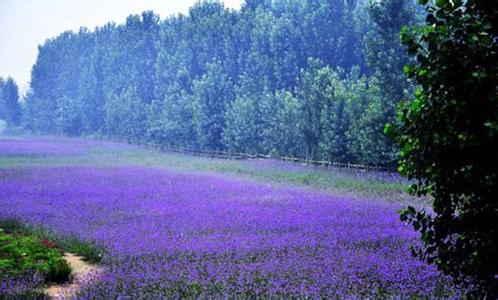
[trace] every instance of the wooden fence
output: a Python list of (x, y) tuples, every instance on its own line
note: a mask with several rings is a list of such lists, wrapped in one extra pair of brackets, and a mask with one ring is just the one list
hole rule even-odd
[(260, 154), (252, 154), (232, 152), (213, 150), (202, 150), (170, 145), (165, 145), (153, 143), (146, 143), (145, 146), (149, 149), (158, 150), (162, 152), (172, 152), (197, 156), (208, 157), (222, 159), (232, 159), (236, 160), (249, 159), (271, 159), (302, 164), (307, 165), (320, 166), (328, 168), (341, 168), (378, 171), (395, 171), (394, 169), (386, 167), (374, 166), (357, 164), (347, 163), (341, 163), (329, 161), (319, 161), (293, 157), (283, 156), (278, 156), (278, 157)]

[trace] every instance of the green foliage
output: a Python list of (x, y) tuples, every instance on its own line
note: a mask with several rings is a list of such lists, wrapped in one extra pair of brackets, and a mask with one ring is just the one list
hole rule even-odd
[(4, 274), (19, 275), (30, 271), (34, 271), (38, 272), (44, 276), (45, 280), (55, 282), (62, 282), (67, 281), (71, 272), (71, 269), (60, 251), (51, 243), (45, 240), (40, 240), (36, 237), (13, 234), (7, 234), (4, 230), (0, 228), (0, 272)]
[(224, 127), (223, 136), (223, 142), (226, 148), (231, 151), (235, 152), (254, 153), (252, 154), (262, 153), (261, 143), (262, 139), (262, 132), (265, 126), (266, 118), (262, 116), (262, 101), (265, 96), (260, 96), (258, 92), (251, 90), (248, 86), (243, 86), (238, 89), (235, 100), (229, 104), (225, 114), (226, 123)]
[(114, 94), (110, 94), (105, 107), (106, 111), (106, 117), (105, 132), (111, 136), (123, 139), (133, 143), (141, 142), (145, 136), (146, 127), (146, 109), (144, 104), (140, 100), (135, 88), (128, 88), (124, 93), (118, 96)]
[(331, 81), (325, 91), (326, 96), (323, 105), (320, 116), (320, 121), (323, 125), (323, 131), (321, 140), (319, 144), (319, 148), (320, 158), (328, 161), (345, 162), (350, 161), (347, 138), (346, 134), (350, 126), (350, 120), (347, 109), (348, 101), (347, 89), (346, 85), (349, 81), (340, 79), (337, 73), (330, 78)]
[(54, 232), (42, 227), (32, 226), (23, 223), (16, 219), (9, 218), (9, 219), (0, 219), (0, 228), (2, 228), (6, 231), (20, 236), (30, 236), (40, 240), (44, 240), (67, 252), (73, 253), (83, 257), (87, 261), (95, 263), (99, 262), (102, 256), (103, 248), (90, 242), (83, 241), (77, 237), (71, 236), (61, 236)]
[(57, 117), (55, 121), (56, 123), (57, 132), (68, 135), (73, 136), (79, 136), (82, 132), (82, 122), (80, 113), (81, 109), (80, 107), (80, 103), (74, 99), (72, 99), (65, 97), (57, 100), (57, 106), (58, 108), (56, 114)]
[(343, 70), (339, 69), (336, 72), (329, 67), (322, 67), (320, 61), (310, 61), (310, 68), (302, 74), (297, 90), (297, 97), (301, 102), (300, 121), (300, 129), (303, 135), (306, 148), (306, 157), (312, 159), (330, 160), (339, 162), (343, 162), (349, 159), (346, 134), (349, 129), (350, 123), (350, 118), (347, 107), (349, 105), (348, 92), (348, 80), (345, 76)]
[(230, 10), (217, 1), (199, 1), (184, 15), (173, 16), (162, 20), (151, 11), (129, 16), (123, 25), (108, 24), (91, 31), (83, 28), (76, 32), (69, 31), (45, 42), (40, 48), (36, 63), (33, 67), (29, 91), (25, 98), (23, 125), (30, 132), (47, 134), (56, 133), (68, 135), (100, 135), (136, 143), (151, 141), (165, 146), (171, 145), (212, 150), (224, 150), (277, 155), (290, 155), (310, 159), (328, 159), (336, 161), (388, 165), (397, 154), (393, 143), (381, 134), (382, 125), (395, 119), (396, 106), (409, 86), (400, 69), (408, 61), (398, 37), (401, 26), (412, 23), (415, 9), (410, 0), (366, 1), (246, 1), (241, 10)]
[(6, 121), (9, 126), (16, 126), (20, 125), (21, 117), (21, 106), (19, 100), (18, 86), (10, 76), (5, 80), (0, 76), (0, 119)]
[(385, 165), (390, 166), (396, 161), (398, 148), (383, 132), (384, 125), (387, 119), (391, 119), (393, 114), (389, 108), (393, 103), (385, 103), (384, 94), (380, 86), (380, 77), (378, 73), (371, 77), (367, 87), (365, 86), (355, 94), (359, 97), (357, 106), (354, 108), (351, 114), (358, 117), (352, 119), (351, 129), (348, 133), (350, 151), (356, 161), (368, 165)]
[(377, 90), (367, 109), (368, 113), (364, 114), (359, 122), (360, 128), (358, 132), (359, 145), (369, 156), (363, 156), (364, 161), (370, 163), (374, 162), (381, 165), (393, 165), (397, 158), (398, 146), (382, 134), (383, 126), (388, 122), (393, 123), (396, 119), (396, 112), (398, 104), (404, 99), (411, 87), (403, 72), (403, 67), (409, 63), (410, 59), (399, 37), (400, 29), (404, 26), (414, 24), (416, 17), (413, 1), (407, 0), (387, 0), (372, 2), (367, 9), (372, 28), (365, 38), (366, 45), (366, 56), (368, 63), (375, 71), (374, 78)]
[(300, 121), (300, 129), (303, 134), (305, 150), (305, 155), (307, 159), (314, 159), (318, 157), (318, 149), (323, 131), (323, 124), (321, 121), (321, 116), (324, 105), (325, 99), (328, 95), (327, 90), (331, 83), (333, 72), (329, 67), (323, 67), (323, 62), (316, 60), (310, 60), (310, 66), (306, 71), (301, 74), (300, 81), (297, 90), (297, 97), (301, 103)]
[(399, 114), (399, 126), (390, 126), (385, 129), (401, 144), (401, 159), (398, 169), (409, 177), (418, 181), (410, 187), (411, 194), (422, 195), (430, 194), (433, 198), (433, 212), (418, 211), (410, 207), (403, 212), (402, 219), (412, 224), (416, 230), (420, 231), (424, 247), (416, 248), (415, 253), (454, 278), (456, 282), (465, 286), (478, 297), (496, 298), (498, 294), (498, 211), (496, 199), (498, 192), (498, 97), (496, 92), (498, 79), (497, 75), (498, 67), (496, 37), (498, 33), (498, 9), (493, 1), (420, 1), (427, 4), (426, 25), (412, 30), (405, 28), (402, 34), (403, 41), (408, 47), (410, 54), (416, 57), (417, 63), (405, 67), (405, 72), (419, 84), (414, 100), (406, 103)]
[(195, 135), (192, 122), (193, 108), (192, 97), (175, 85), (168, 90), (163, 101), (154, 100), (149, 107), (147, 130), (149, 139), (158, 143), (165, 144), (191, 147), (195, 146)]
[(300, 103), (296, 97), (287, 91), (277, 91), (275, 94), (267, 93), (261, 98), (262, 106), (261, 110), (265, 120), (265, 124), (262, 131), (262, 147), (268, 154), (279, 156), (287, 155), (300, 157), (304, 154), (302, 145), (303, 137), (300, 128)]
[(211, 149), (222, 149), (221, 141), (223, 129), (225, 125), (225, 113), (226, 109), (233, 100), (233, 87), (230, 82), (228, 77), (224, 72), (219, 63), (212, 63), (207, 65), (208, 71), (199, 79), (194, 81), (193, 86), (193, 121), (194, 127), (200, 147)]

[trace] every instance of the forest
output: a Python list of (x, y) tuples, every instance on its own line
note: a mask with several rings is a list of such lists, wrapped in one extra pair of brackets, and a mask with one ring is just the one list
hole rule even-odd
[(65, 32), (39, 46), (39, 55), (33, 68), (30, 89), (24, 100), (23, 127), (31, 132), (77, 136), (101, 136), (133, 143), (149, 142), (199, 149), (265, 154), (381, 166), (394, 166), (399, 148), (382, 133), (385, 123), (395, 121), (397, 105), (411, 93), (412, 86), (403, 73), (403, 66), (409, 62), (409, 56), (399, 37), (401, 26), (416, 23), (417, 11), (414, 1), (389, 0), (371, 4), (367, 1), (287, 0), (283, 1), (249, 0), (238, 10), (229, 10), (217, 1), (202, 1), (193, 6), (186, 15), (176, 15), (162, 20), (151, 11), (129, 16), (124, 24), (110, 24), (90, 30), (82, 27), (78, 32)]

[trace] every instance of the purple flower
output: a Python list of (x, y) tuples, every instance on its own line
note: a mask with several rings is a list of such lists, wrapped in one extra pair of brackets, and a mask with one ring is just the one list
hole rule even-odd
[[(225, 178), (220, 176), (173, 172), (153, 168), (133, 167), (34, 167), (27, 169), (0, 169), (0, 218), (15, 217), (34, 225), (44, 226), (63, 236), (73, 236), (102, 245), (106, 250), (103, 259), (105, 273), (87, 279), (78, 295), (83, 298), (115, 298), (121, 296), (136, 298), (210, 297), (214, 298), (268, 296), (326, 298), (333, 297), (438, 296), (446, 294), (457, 296), (459, 292), (451, 288), (447, 279), (430, 266), (411, 257), (409, 247), (418, 240), (416, 233), (399, 221), (398, 211), (403, 205), (390, 202), (331, 195), (295, 188), (279, 188), (247, 181)], [(0, 283), (3, 290), (6, 283)]]

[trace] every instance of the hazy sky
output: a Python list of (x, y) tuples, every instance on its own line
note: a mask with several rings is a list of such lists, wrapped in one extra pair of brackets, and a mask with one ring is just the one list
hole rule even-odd
[[(135, 14), (147, 10), (153, 10), (163, 18), (179, 12), (185, 13), (197, 0), (0, 0), (0, 76), (5, 77), (10, 75), (15, 79), (23, 92), (28, 85), (32, 65), (36, 60), (38, 45), (42, 44), (48, 38), (53, 37), (66, 30), (78, 30), (81, 25), (92, 29), (96, 26), (103, 25), (108, 22), (123, 23), (129, 14)], [(243, 0), (224, 0), (225, 6), (233, 8), (239, 8)]]

